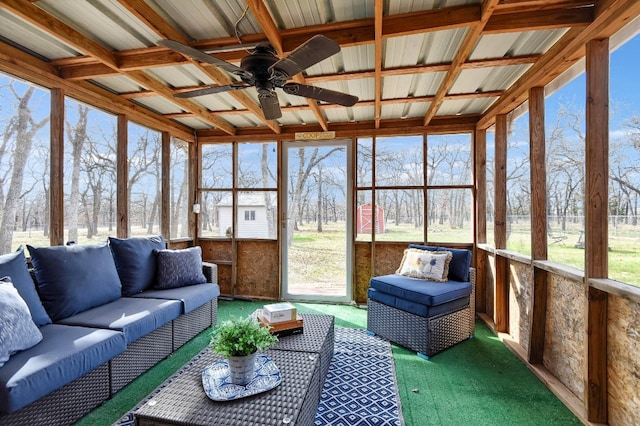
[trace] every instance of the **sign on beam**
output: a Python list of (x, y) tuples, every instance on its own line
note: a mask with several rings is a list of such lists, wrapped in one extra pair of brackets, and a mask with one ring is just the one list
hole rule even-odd
[(335, 131), (326, 131), (322, 132), (295, 132), (295, 140), (312, 140), (335, 139)]

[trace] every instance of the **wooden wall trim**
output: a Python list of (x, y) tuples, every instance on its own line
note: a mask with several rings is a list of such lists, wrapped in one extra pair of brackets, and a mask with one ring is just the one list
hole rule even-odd
[[(486, 148), (486, 129), (476, 129), (474, 136), (474, 150), (475, 154), (473, 166), (475, 181), (475, 208), (476, 212), (475, 229), (476, 241), (475, 248), (479, 242), (483, 244), (487, 242), (486, 217)], [(477, 249), (473, 249), (476, 269), (476, 312), (486, 312), (486, 300), (485, 296), (486, 290), (486, 260), (485, 256), (479, 256)]]
[(128, 237), (128, 118), (124, 115), (120, 113), (117, 117), (117, 152), (116, 157), (117, 167), (117, 200), (116, 204), (117, 214), (117, 219), (116, 230), (118, 238), (124, 238)]
[[(529, 124), (530, 146), (530, 176), (532, 205), (531, 206), (531, 220), (532, 230), (531, 234), (532, 252), (532, 260), (547, 260), (547, 202), (546, 179), (545, 136), (544, 87), (534, 87), (529, 90)], [(531, 300), (531, 323), (529, 339), (528, 357), (530, 364), (542, 364), (544, 351), (547, 305), (547, 271), (533, 266), (533, 296)]]
[(50, 94), (51, 110), (50, 115), (51, 119), (50, 126), (50, 182), (49, 205), (50, 227), (49, 237), (51, 246), (64, 244), (64, 191), (63, 187), (64, 151), (64, 132), (65, 92), (61, 89), (51, 89)]
[(170, 240), (171, 235), (170, 232), (171, 205), (171, 198), (170, 193), (171, 189), (170, 185), (171, 161), (171, 135), (167, 132), (161, 132), (161, 204), (160, 231), (166, 240)]
[[(587, 278), (606, 278), (608, 274), (608, 228), (609, 124), (608, 120), (609, 110), (609, 39), (589, 41), (586, 46), (586, 150), (585, 167), (587, 171), (586, 181), (585, 206), (585, 274)], [(585, 402), (589, 421), (607, 423), (608, 415), (607, 323), (608, 317), (607, 307), (608, 301), (607, 292), (588, 286), (587, 319), (586, 370)]]
[(476, 243), (487, 243), (486, 226), (486, 167), (486, 129), (477, 129), (474, 134), (474, 148), (475, 152), (474, 163), (475, 189), (476, 219)]
[(495, 193), (494, 197), (495, 211), (494, 241), (496, 249), (506, 249), (506, 200), (507, 196), (506, 185), (507, 140), (507, 116), (504, 114), (499, 114), (496, 119), (494, 164), (495, 168), (494, 173), (494, 185)]
[[(495, 216), (494, 237), (496, 249), (506, 249), (506, 172), (507, 150), (507, 115), (501, 114), (496, 117), (495, 148), (495, 169), (494, 178), (495, 194), (494, 198), (495, 208)], [(500, 256), (496, 256), (495, 261), (495, 270), (494, 322), (497, 331), (502, 332), (507, 332), (509, 328), (509, 269), (508, 260), (504, 257)]]

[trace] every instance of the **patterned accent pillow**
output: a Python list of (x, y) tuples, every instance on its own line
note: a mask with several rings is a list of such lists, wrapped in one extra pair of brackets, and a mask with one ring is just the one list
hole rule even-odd
[(162, 249), (164, 250), (154, 250), (156, 257), (156, 289), (165, 289), (176, 288), (191, 285), (205, 283), (206, 279), (202, 271), (202, 252), (200, 246), (176, 250)]
[(3, 312), (0, 316), (0, 368), (9, 360), (10, 356), (19, 351), (28, 349), (40, 342), (43, 337), (40, 331), (33, 321), (28, 307), (26, 303), (20, 296), (9, 277), (0, 278), (0, 312)]
[(398, 274), (411, 277), (441, 282), (446, 282), (448, 279), (449, 264), (452, 257), (452, 252), (438, 252), (416, 249), (405, 249), (403, 258), (400, 267), (396, 272)]

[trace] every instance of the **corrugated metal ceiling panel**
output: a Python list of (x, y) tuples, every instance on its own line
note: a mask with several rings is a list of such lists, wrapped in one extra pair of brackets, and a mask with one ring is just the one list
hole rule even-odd
[(136, 92), (144, 89), (138, 84), (129, 78), (124, 76), (116, 76), (112, 77), (103, 77), (90, 80), (98, 85), (107, 89), (115, 93), (125, 93)]
[(555, 30), (546, 30), (484, 35), (480, 37), (470, 56), (471, 60), (514, 56), (536, 54), (540, 54), (544, 52), (554, 44), (566, 31), (565, 29), (557, 29)]
[(125, 50), (152, 46), (159, 39), (158, 35), (142, 23), (115, 0), (99, 0), (87, 1), (65, 0), (41, 0), (34, 4), (111, 50)]
[[(246, 7), (246, 2), (242, 0), (220, 0), (214, 1), (192, 0), (146, 0), (150, 5), (162, 16), (190, 38), (196, 40), (210, 39), (226, 37), (235, 35), (234, 27), (236, 22), (242, 15)], [(239, 34), (253, 34), (263, 32), (252, 13), (248, 12), (238, 24)]]
[(226, 114), (219, 116), (230, 123), (236, 127), (254, 127), (259, 125), (263, 125), (263, 121), (259, 119), (253, 114), (247, 113), (241, 114)]
[(197, 130), (204, 130), (213, 128), (214, 127), (210, 125), (197, 118), (193, 117), (185, 117), (183, 118), (179, 118), (175, 119), (175, 121)]
[(137, 103), (161, 114), (169, 114), (180, 113), (182, 112), (182, 108), (165, 98), (158, 96), (151, 97), (146, 97), (136, 98), (135, 101)]
[(476, 114), (484, 112), (496, 98), (484, 98), (482, 99), (470, 99), (448, 100), (442, 103), (436, 114), (438, 116), (449, 116), (471, 114)]
[(499, 90), (505, 90), (523, 74), (531, 65), (514, 65), (512, 66), (507, 66), (488, 68), (470, 69), (462, 70), (450, 90), (450, 94), (481, 92)]
[(443, 71), (438, 73), (414, 74), (410, 75), (390, 76), (383, 78), (382, 99), (395, 99), (409, 97), (434, 96), (446, 74)]
[(196, 103), (206, 109), (213, 111), (236, 110), (244, 110), (247, 108), (228, 92), (225, 93), (221, 93), (210, 95), (189, 98), (189, 100)]
[(50, 60), (76, 56), (79, 54), (75, 49), (68, 45), (59, 41), (45, 32), (7, 11), (0, 8), (0, 36), (12, 41), (14, 43), (32, 51), (44, 58)]
[(429, 64), (446, 63), (452, 61), (466, 33), (466, 28), (459, 28), (450, 30), (433, 32), (406, 36), (389, 38), (385, 41), (383, 57), (383, 68), (391, 68), (403, 66), (410, 66), (420, 64)]

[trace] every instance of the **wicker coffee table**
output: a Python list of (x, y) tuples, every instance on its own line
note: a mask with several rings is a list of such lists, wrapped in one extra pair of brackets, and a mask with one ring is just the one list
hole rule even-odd
[(280, 369), (282, 381), (276, 388), (259, 394), (231, 401), (218, 402), (208, 398), (203, 389), (201, 375), (205, 367), (221, 359), (206, 348), (191, 361), (191, 365), (179, 376), (162, 388), (162, 390), (135, 412), (135, 425), (281, 425), (286, 424), (302, 426), (312, 425), (314, 419), (322, 388), (333, 350), (333, 333), (334, 317), (326, 315), (310, 315), (304, 314), (304, 333), (295, 335), (282, 337), (275, 347), (265, 352)]

